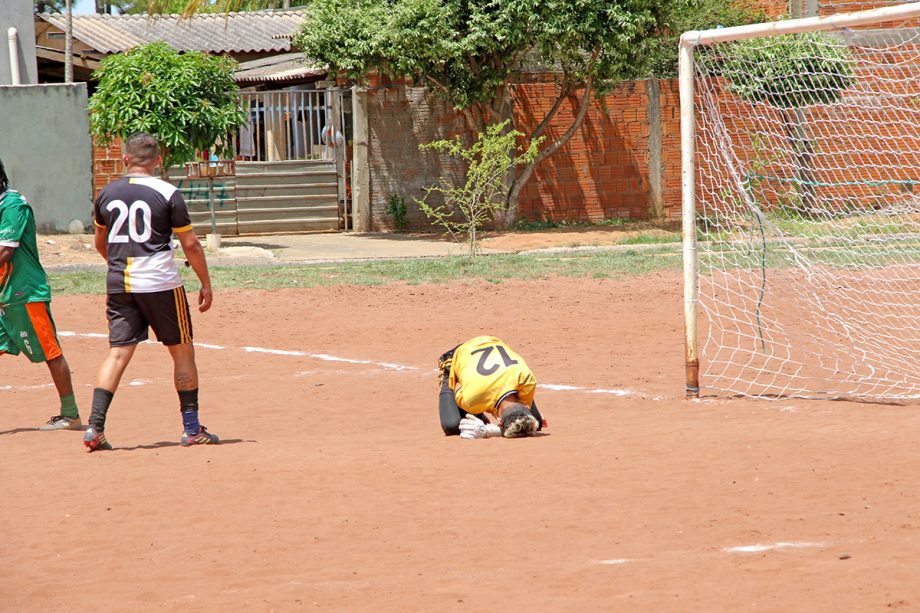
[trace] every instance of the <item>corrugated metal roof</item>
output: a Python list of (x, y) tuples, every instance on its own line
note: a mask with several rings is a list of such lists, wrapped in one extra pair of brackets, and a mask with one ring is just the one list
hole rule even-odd
[(283, 81), (323, 75), (327, 74), (327, 68), (315, 65), (306, 60), (301, 53), (288, 53), (240, 63), (234, 74), (234, 79), (238, 82), (273, 81)]
[[(150, 16), (144, 15), (73, 15), (74, 38), (105, 54), (123, 52), (135, 46), (161, 40), (180, 51), (201, 51), (221, 53), (240, 52), (291, 51), (290, 37), (298, 31), (305, 14), (304, 10), (289, 10), (219, 14), (208, 14), (182, 19), (177, 15)], [(59, 13), (49, 14), (40, 14), (42, 19), (61, 29), (65, 30), (65, 16)]]

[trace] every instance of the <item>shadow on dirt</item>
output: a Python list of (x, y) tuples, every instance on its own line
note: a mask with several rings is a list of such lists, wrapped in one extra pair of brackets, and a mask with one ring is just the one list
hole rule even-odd
[[(161, 441), (154, 443), (146, 444), (129, 447), (114, 447), (112, 451), (125, 451), (148, 450), (158, 449), (172, 447), (178, 447), (182, 445), (178, 442), (172, 441)], [(221, 439), (218, 446), (242, 443), (257, 443), (257, 440), (231, 439)]]

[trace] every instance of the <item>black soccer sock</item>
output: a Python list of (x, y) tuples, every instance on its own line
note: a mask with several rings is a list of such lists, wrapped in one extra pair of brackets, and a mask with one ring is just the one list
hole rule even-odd
[(185, 431), (189, 436), (193, 436), (199, 433), (200, 427), (198, 416), (198, 388), (191, 390), (179, 390), (178, 392), (180, 403), (180, 410), (183, 422), (183, 426)]
[(95, 431), (100, 432), (104, 431), (107, 412), (113, 399), (114, 393), (101, 388), (94, 388), (91, 414), (89, 418), (89, 424)]

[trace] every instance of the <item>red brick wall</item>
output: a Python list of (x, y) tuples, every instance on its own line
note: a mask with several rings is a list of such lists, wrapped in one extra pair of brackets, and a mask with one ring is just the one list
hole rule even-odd
[[(520, 204), (524, 218), (534, 220), (562, 220), (599, 221), (610, 218), (649, 219), (651, 212), (651, 188), (649, 174), (649, 137), (652, 127), (649, 120), (647, 82), (640, 81), (623, 83), (607, 95), (602, 102), (593, 102), (583, 124), (568, 144), (540, 164), (522, 193)], [(680, 120), (678, 84), (676, 80), (659, 80), (663, 217), (678, 220), (681, 211), (680, 146)], [(529, 83), (519, 85), (516, 98), (516, 121), (522, 131), (533, 128), (555, 99), (556, 90), (550, 83)], [(561, 135), (570, 124), (578, 101), (573, 99), (567, 102), (547, 131), (549, 139)]]
[[(858, 54), (856, 85), (845, 92), (839, 102), (832, 107), (812, 106), (802, 110), (813, 152), (811, 164), (820, 185), (813, 187), (815, 195), (827, 206), (858, 208), (880, 208), (890, 206), (909, 196), (918, 177), (920, 134), (915, 130), (920, 114), (913, 100), (920, 98), (920, 72), (915, 61), (919, 48), (870, 53), (865, 50)], [(796, 171), (792, 145), (788, 141), (781, 111), (764, 104), (752, 105), (727, 92), (719, 79), (699, 84), (718, 105), (719, 126), (714, 126), (706, 114), (698, 112), (697, 135), (698, 193), (700, 201), (727, 202), (733, 198), (732, 173), (713, 136), (716, 131), (726, 133), (730, 142), (733, 163), (737, 172), (752, 173), (751, 192), (761, 205), (770, 206), (797, 199), (794, 179)], [(906, 54), (915, 58), (905, 63)]]
[[(647, 114), (648, 100), (644, 81), (620, 84), (602, 103), (593, 102), (582, 125), (569, 142), (540, 164), (519, 198), (523, 218), (552, 221), (598, 221), (613, 217), (647, 219), (649, 206), (648, 159), (649, 122)], [(559, 94), (554, 84), (536, 80), (519, 84), (515, 91), (515, 123), (519, 130), (529, 134), (543, 118)], [(566, 101), (546, 131), (546, 146), (561, 136), (572, 123), (579, 99), (573, 97)]]
[(122, 151), (120, 140), (115, 140), (110, 146), (106, 147), (98, 144), (94, 139), (92, 162), (93, 170), (93, 198), (95, 199), (99, 191), (109, 183), (114, 180), (122, 176), (123, 172)]
[(662, 134), (662, 178), (664, 219), (681, 219), (681, 161), (680, 138), (680, 112), (678, 80), (660, 80), (660, 95)]
[[(649, 219), (650, 211), (648, 94), (646, 81), (623, 83), (600, 102), (594, 100), (583, 124), (570, 141), (549, 158), (540, 163), (519, 197), (522, 218), (547, 221), (600, 221), (611, 218)], [(407, 199), (409, 229), (428, 229), (431, 225), (413, 201), (423, 196), (423, 187), (435, 184), (443, 177), (462, 181), (463, 169), (443, 156), (419, 150), (419, 144), (468, 132), (464, 120), (445, 103), (423, 89), (398, 86), (370, 90), (368, 94), (370, 179), (372, 226), (375, 230), (394, 230), (392, 220), (385, 212), (388, 199), (395, 194)], [(661, 80), (662, 177), (664, 217), (672, 219), (680, 216), (680, 170), (678, 93), (676, 81)], [(557, 96), (553, 82), (536, 76), (516, 85), (514, 92), (514, 119), (518, 129), (527, 133), (537, 125)], [(558, 138), (570, 125), (577, 107), (577, 99), (567, 100), (546, 132), (548, 139)]]
[(870, 1), (860, 0), (819, 0), (818, 5), (818, 12), (820, 16), (857, 11), (886, 7), (903, 4), (909, 0), (874, 0)]
[[(805, 0), (748, 0), (746, 4), (765, 13), (771, 18), (775, 18), (787, 15), (789, 12), (789, 1), (796, 2), (802, 2)], [(738, 4), (743, 4), (739, 2)]]

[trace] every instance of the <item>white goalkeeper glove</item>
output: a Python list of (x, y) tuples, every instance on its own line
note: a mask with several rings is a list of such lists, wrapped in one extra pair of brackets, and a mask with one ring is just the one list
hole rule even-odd
[(480, 419), (471, 414), (467, 414), (461, 421), (459, 426), (460, 430), (460, 437), (464, 439), (474, 439), (487, 438), (501, 436), (501, 430), (499, 426), (494, 424), (484, 422)]

